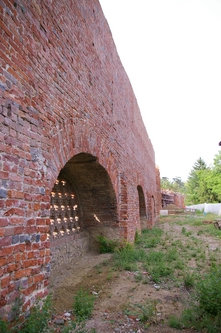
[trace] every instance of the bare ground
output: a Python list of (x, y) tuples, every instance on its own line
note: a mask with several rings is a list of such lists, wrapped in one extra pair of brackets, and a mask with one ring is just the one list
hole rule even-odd
[[(136, 272), (122, 271), (114, 271), (111, 265), (112, 255), (108, 254), (89, 253), (73, 264), (61, 267), (60, 272), (55, 276), (51, 276), (51, 290), (53, 294), (53, 302), (54, 310), (57, 315), (61, 315), (67, 311), (71, 311), (75, 293), (81, 289), (89, 290), (97, 296), (92, 318), (87, 321), (87, 327), (89, 331), (93, 327), (97, 333), (142, 333), (146, 332), (151, 333), (167, 333), (182, 332), (191, 333), (196, 331), (190, 329), (180, 330), (170, 328), (168, 324), (168, 317), (173, 314), (180, 315), (184, 307), (188, 305), (188, 301), (189, 291), (183, 286), (175, 287), (168, 284), (161, 284), (159, 289), (148, 277), (148, 272), (142, 272), (144, 279), (147, 278), (148, 283), (138, 282), (136, 278)], [(135, 315), (125, 314), (125, 309), (131, 304), (140, 304), (146, 301), (156, 300), (156, 312), (154, 317), (150, 323), (141, 323)], [(185, 226), (187, 231), (191, 231), (195, 237), (200, 238), (204, 243), (207, 251), (214, 250), (220, 246), (220, 240), (210, 236), (200, 236), (196, 234), (200, 227)], [(169, 235), (178, 240), (181, 235), (182, 226), (174, 224), (167, 218), (161, 222), (157, 222), (156, 226), (162, 229)], [(188, 265), (195, 265), (194, 258)], [(59, 328), (55, 331), (59, 333)]]

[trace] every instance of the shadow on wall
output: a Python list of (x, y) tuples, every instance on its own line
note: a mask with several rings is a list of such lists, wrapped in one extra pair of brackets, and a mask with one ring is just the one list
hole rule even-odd
[(140, 221), (141, 229), (143, 229), (147, 228), (147, 219), (146, 208), (145, 199), (142, 187), (139, 185), (138, 184), (137, 188), (139, 199), (139, 211)]

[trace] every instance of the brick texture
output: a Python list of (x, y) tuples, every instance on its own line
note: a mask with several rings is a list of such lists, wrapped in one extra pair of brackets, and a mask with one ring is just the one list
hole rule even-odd
[[(154, 150), (143, 123), (136, 99), (130, 83), (119, 58), (108, 25), (97, 0), (22, 0), (16, 1), (0, 0), (0, 59), (1, 63), (0, 80), (0, 216), (0, 316), (10, 318), (10, 310), (19, 289), (23, 296), (25, 309), (33, 304), (37, 297), (46, 295), (51, 263), (54, 268), (64, 262), (70, 262), (74, 252), (82, 254), (85, 250), (96, 249), (96, 235), (102, 234), (112, 237), (124, 238), (133, 243), (135, 230), (152, 226), (158, 214), (156, 174)], [(68, 225), (58, 232), (57, 238), (50, 233), (52, 223), (50, 214), (51, 192), (59, 175), (69, 180), (78, 199), (79, 232), (69, 235)], [(69, 209), (67, 203), (65, 207), (67, 215)]]

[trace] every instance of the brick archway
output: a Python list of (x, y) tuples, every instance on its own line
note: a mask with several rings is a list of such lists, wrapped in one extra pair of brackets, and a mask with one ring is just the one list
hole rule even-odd
[(50, 233), (49, 235), (52, 259), (51, 261), (52, 271), (64, 263), (70, 262), (80, 255), (84, 252), (98, 250), (97, 236), (101, 234), (109, 238), (119, 238), (119, 228), (115, 228), (119, 225), (116, 196), (108, 173), (95, 156), (87, 153), (79, 153), (70, 159), (61, 170), (52, 190), (51, 195), (50, 223)]
[(139, 199), (139, 211), (140, 221), (141, 229), (143, 229), (147, 227), (147, 220), (146, 207), (144, 195), (142, 187), (139, 185), (138, 184), (137, 188)]

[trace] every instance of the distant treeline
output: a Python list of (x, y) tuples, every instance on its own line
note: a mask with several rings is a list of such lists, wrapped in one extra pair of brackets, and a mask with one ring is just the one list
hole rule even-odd
[(185, 182), (182, 181), (181, 177), (174, 177), (171, 182), (166, 176), (161, 178), (161, 189), (167, 189), (185, 194), (185, 202), (187, 205), (203, 203), (205, 202), (210, 203), (221, 203), (221, 150), (219, 153), (215, 155), (212, 166), (207, 166), (205, 162), (201, 157), (197, 159), (192, 168), (189, 174), (187, 181)]

